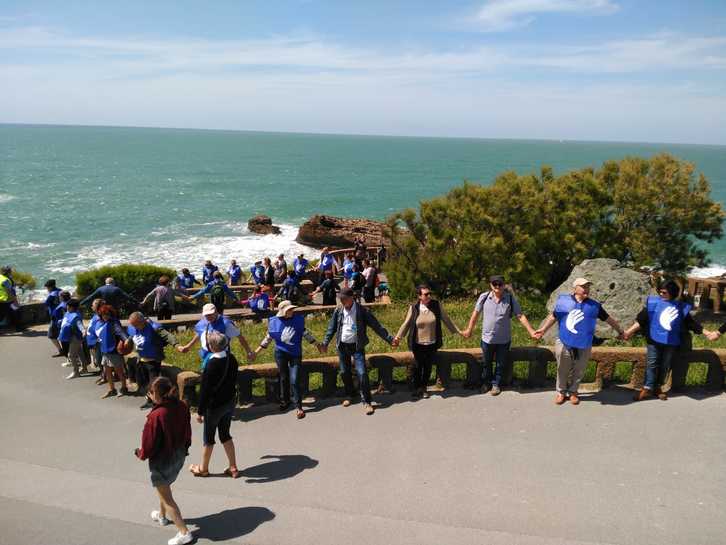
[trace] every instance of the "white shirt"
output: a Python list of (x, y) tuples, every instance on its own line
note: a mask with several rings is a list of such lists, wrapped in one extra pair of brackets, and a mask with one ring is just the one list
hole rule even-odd
[[(230, 343), (234, 337), (239, 337), (241, 333), (239, 329), (230, 321), (226, 328), (225, 333), (224, 333)], [(206, 339), (207, 335), (202, 334), (200, 338), (200, 343), (203, 350), (208, 350)], [(209, 324), (207, 331), (209, 333), (216, 331)]]
[(356, 305), (355, 302), (348, 310), (343, 306), (342, 315), (341, 342), (349, 344), (357, 342)]

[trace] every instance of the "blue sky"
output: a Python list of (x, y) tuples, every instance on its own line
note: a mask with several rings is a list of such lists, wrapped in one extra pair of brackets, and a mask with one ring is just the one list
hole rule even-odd
[(726, 144), (726, 1), (530, 0), (428, 1), (338, 1), (134, 2), (40, 2), (27, 0), (0, 4), (0, 122), (127, 125), (341, 133), (681, 142)]

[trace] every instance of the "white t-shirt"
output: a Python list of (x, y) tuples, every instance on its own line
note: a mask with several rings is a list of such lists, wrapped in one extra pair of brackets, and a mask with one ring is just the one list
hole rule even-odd
[(348, 310), (343, 306), (342, 314), (341, 342), (348, 344), (357, 342), (356, 306), (355, 302)]
[[(232, 339), (240, 335), (240, 330), (230, 321), (227, 325), (224, 333), (230, 343)], [(202, 349), (208, 350), (207, 343), (207, 335), (203, 334), (200, 337), (200, 341)], [(208, 328), (208, 332), (216, 331), (210, 325)]]

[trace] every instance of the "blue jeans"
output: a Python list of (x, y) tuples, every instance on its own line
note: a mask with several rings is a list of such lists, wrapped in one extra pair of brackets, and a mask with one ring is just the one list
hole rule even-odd
[[(505, 363), (510, 348), (511, 342), (502, 344), (491, 344), (481, 341), (481, 346), (483, 357), (482, 380), (483, 384), (491, 384), (491, 386), (499, 386), (501, 381)], [(493, 377), (492, 379), (492, 362), (496, 361)]]
[(651, 390), (655, 389), (656, 384), (661, 385), (666, 379), (667, 374), (671, 367), (673, 358), (675, 353), (679, 347), (657, 343), (647, 344), (646, 363), (646, 368), (644, 388)]
[(340, 343), (338, 348), (339, 364), (340, 371), (345, 390), (345, 396), (352, 399), (354, 392), (352, 374), (352, 364), (354, 364), (356, 372), (358, 376), (361, 400), (365, 403), (370, 404), (371, 400), (370, 385), (365, 363), (365, 355), (364, 351), (356, 351), (356, 344)]
[(274, 354), (275, 359), (278, 369), (278, 378), (280, 390), (281, 401), (286, 404), (290, 403), (291, 393), (292, 395), (292, 401), (296, 408), (302, 409), (302, 395), (298, 381), (298, 372), (301, 365), (301, 357), (292, 355), (276, 348)]

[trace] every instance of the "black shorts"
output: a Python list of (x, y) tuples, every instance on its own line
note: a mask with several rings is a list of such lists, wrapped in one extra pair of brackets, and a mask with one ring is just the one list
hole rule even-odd
[(207, 409), (204, 415), (204, 428), (203, 433), (205, 446), (215, 445), (215, 432), (218, 432), (219, 438), (221, 443), (225, 443), (231, 439), (230, 430), (232, 417), (236, 403), (234, 399), (230, 402), (214, 409)]

